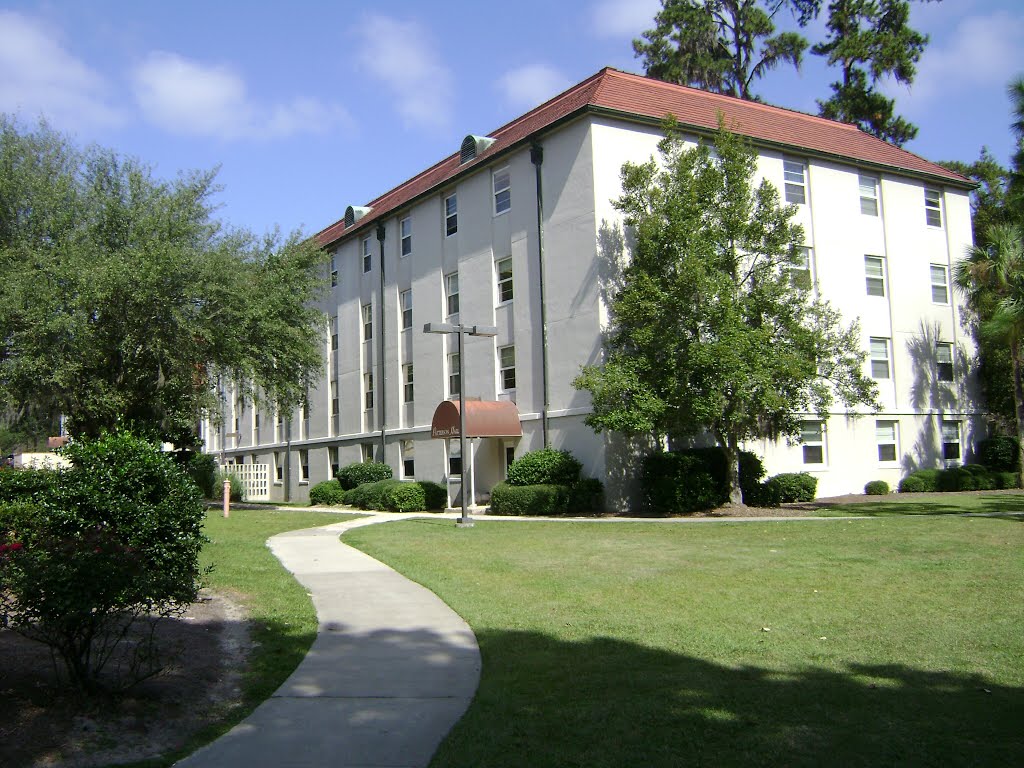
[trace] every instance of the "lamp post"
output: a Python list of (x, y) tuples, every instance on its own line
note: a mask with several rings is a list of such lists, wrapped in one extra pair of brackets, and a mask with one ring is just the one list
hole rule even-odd
[(497, 335), (497, 328), (493, 326), (487, 326), (441, 323), (425, 323), (424, 333), (457, 334), (459, 389), (459, 403), (460, 425), (459, 423), (461, 494), (461, 516), (455, 527), (464, 528), (472, 527), (473, 523), (468, 514), (466, 473), (467, 463), (465, 416), (465, 378), (463, 374), (464, 365), (463, 340), (465, 335), (486, 337), (493, 337)]

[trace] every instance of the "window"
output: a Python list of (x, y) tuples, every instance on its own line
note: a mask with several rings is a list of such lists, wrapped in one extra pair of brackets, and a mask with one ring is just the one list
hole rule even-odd
[(811, 249), (801, 245), (797, 249), (797, 260), (790, 265), (790, 276), (792, 285), (808, 290), (813, 286), (811, 267)]
[(369, 341), (373, 338), (372, 305), (370, 304), (364, 304), (361, 308), (363, 331), (363, 341)]
[(274, 455), (275, 477), (276, 482), (280, 483), (283, 482), (284, 466), (284, 455), (280, 452), (275, 452)]
[(879, 462), (895, 462), (897, 458), (897, 422), (893, 421), (876, 421), (876, 438), (878, 458)]
[(872, 176), (860, 175), (859, 180), (860, 206), (861, 213), (865, 215), (878, 216), (878, 179)]
[(254, 416), (253, 428), (254, 438), (254, 442), (259, 443), (260, 441), (260, 437), (261, 423), (260, 414), (256, 413)]
[(947, 461), (957, 461), (961, 458), (960, 443), (960, 422), (956, 421), (943, 421), (941, 428), (943, 447), (943, 459)]
[(512, 261), (511, 257), (500, 259), (496, 264), (498, 297), (499, 303), (507, 302), (512, 300), (514, 295), (513, 286)]
[(410, 479), (415, 477), (415, 443), (411, 440), (402, 440), (401, 446), (403, 473), (404, 478)]
[(370, 410), (374, 408), (373, 393), (373, 373), (366, 373), (364, 376), (364, 406), (366, 410)]
[(308, 450), (299, 450), (300, 474), (300, 482), (309, 482)]
[(507, 479), (508, 470), (509, 468), (515, 460), (515, 447), (508, 444), (505, 448), (505, 475)]
[(334, 479), (337, 475), (339, 467), (339, 449), (336, 447), (329, 447), (328, 452), (328, 460), (330, 472), (330, 479)]
[(938, 265), (932, 264), (930, 268), (931, 292), (932, 302), (939, 304), (948, 304), (948, 294), (947, 271), (945, 265)]
[(412, 328), (413, 317), (412, 310), (412, 291), (408, 290), (400, 292), (400, 302), (402, 319), (401, 328), (404, 330)]
[(803, 464), (824, 464), (823, 422), (817, 421), (808, 421), (801, 424), (801, 436), (803, 459)]
[(447, 303), (447, 316), (455, 315), (459, 313), (459, 285), (458, 272), (445, 275), (445, 287)]
[(513, 344), (499, 349), (499, 357), (501, 386), (503, 390), (510, 390), (515, 389), (516, 385), (515, 372), (515, 348)]
[(510, 174), (508, 168), (494, 170), (492, 180), (493, 184), (494, 210), (495, 215), (503, 214), (509, 210), (511, 206), (510, 191)]
[(942, 227), (941, 196), (938, 190), (925, 188), (924, 193), (925, 202), (926, 224), (929, 226), (938, 227)]
[(462, 466), (461, 447), (459, 441), (452, 440), (448, 459), (449, 471), (449, 475), (454, 476), (460, 476), (462, 473)]
[(871, 376), (876, 379), (889, 379), (890, 373), (888, 347), (888, 338), (870, 338), (870, 345)]
[(338, 284), (338, 279), (337, 258), (336, 254), (332, 253), (330, 262), (331, 276), (331, 286), (335, 288)]
[(331, 404), (331, 413), (332, 417), (337, 416), (339, 411), (338, 385), (337, 380), (331, 380), (330, 384)]
[(457, 198), (454, 193), (444, 199), (445, 232), (447, 237), (456, 233), (458, 229)]
[(408, 364), (403, 366), (403, 398), (404, 402), (409, 403), (413, 402), (414, 398), (414, 379), (413, 364)]
[(400, 220), (401, 256), (404, 257), (409, 255), (412, 251), (412, 228), (411, 217), (407, 216)]
[(362, 240), (362, 256), (363, 272), (365, 273), (370, 272), (372, 264), (372, 258), (371, 241), (370, 237), (367, 237)]
[(938, 343), (936, 346), (936, 356), (937, 378), (939, 382), (950, 382), (954, 381), (954, 368), (952, 348), (952, 344), (946, 343)]
[(337, 316), (331, 316), (331, 350), (335, 351), (339, 348), (338, 325), (338, 320)]
[(806, 200), (805, 181), (805, 167), (803, 161), (783, 158), (786, 203), (804, 204)]
[(872, 296), (885, 297), (885, 277), (884, 260), (882, 257), (866, 255), (864, 258), (865, 262), (865, 268), (867, 295)]
[(448, 354), (448, 388), (449, 396), (458, 395), (461, 390), (461, 377), (460, 358), (459, 353)]
[(374, 460), (374, 443), (363, 443), (361, 446), (362, 463), (372, 463)]

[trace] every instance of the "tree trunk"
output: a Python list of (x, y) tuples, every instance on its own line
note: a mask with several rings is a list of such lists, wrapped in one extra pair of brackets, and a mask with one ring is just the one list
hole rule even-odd
[(1020, 448), (1018, 455), (1018, 484), (1024, 489), (1024, 373), (1018, 340), (1014, 339), (1010, 349), (1012, 369), (1016, 419), (1016, 430)]
[(738, 441), (734, 436), (730, 435), (725, 442), (723, 449), (725, 454), (727, 467), (727, 485), (729, 497), (728, 504), (731, 506), (743, 506), (742, 494), (739, 481), (739, 454)]

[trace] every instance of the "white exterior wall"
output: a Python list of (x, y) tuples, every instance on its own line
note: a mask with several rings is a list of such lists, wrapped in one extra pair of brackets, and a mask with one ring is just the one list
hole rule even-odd
[[(401, 441), (415, 440), (415, 479), (446, 481), (444, 441), (430, 439), (430, 420), (437, 405), (447, 394), (447, 355), (455, 350), (455, 337), (424, 334), (424, 323), (444, 320), (498, 327), (498, 338), (467, 338), (462, 387), (468, 397), (516, 400), (525, 433), (520, 441), (481, 440), (476, 450), (478, 499), (504, 476), (506, 446), (514, 446), (516, 456), (542, 446), (543, 393), (535, 175), (528, 146), (487, 163), (384, 219), (385, 393), (376, 364), (381, 334), (379, 252), (375, 221), (334, 246), (340, 282), (320, 308), (339, 319), (339, 350), (331, 356), (329, 331), (324, 341), (325, 374), (313, 392), (308, 434), (296, 413), (292, 414), (290, 482), (272, 485), (273, 497), (304, 499), (309, 489), (299, 478), (298, 450), (309, 451), (310, 485), (330, 477), (329, 448), (338, 448), (340, 466), (360, 460), (366, 443), (402, 477)], [(974, 349), (962, 328), (951, 285), (947, 305), (932, 303), (929, 264), (953, 265), (971, 242), (968, 194), (929, 183), (943, 192), (942, 228), (925, 225), (924, 182), (893, 174), (863, 171), (879, 178), (879, 217), (861, 214), (857, 167), (786, 152), (786, 157), (805, 161), (808, 201), (796, 213), (811, 251), (816, 290), (838, 308), (847, 322), (859, 320), (865, 351), (871, 337), (890, 339), (890, 379), (878, 381), (884, 412), (851, 418), (840, 409), (826, 420), (825, 464), (805, 466), (800, 445), (760, 443), (747, 447), (763, 455), (769, 472), (812, 471), (819, 479), (819, 496), (862, 491), (865, 481), (882, 478), (894, 486), (909, 469), (940, 464), (942, 419), (962, 421), (962, 454), (967, 458), (982, 422), (975, 382), (965, 374)], [(545, 302), (548, 337), (550, 443), (570, 450), (584, 463), (584, 472), (605, 480), (611, 506), (624, 510), (639, 470), (638, 447), (616, 435), (597, 435), (582, 422), (590, 408), (589, 396), (570, 385), (582, 366), (601, 362), (601, 333), (614, 286), (615, 266), (629, 251), (611, 201), (621, 195), (620, 170), (625, 161), (643, 162), (657, 152), (659, 128), (586, 116), (538, 138), (543, 150)], [(277, 454), (287, 454), (285, 435), (276, 433), (274, 415), (263, 410), (259, 445), (255, 444), (251, 406), (238, 414), (240, 438), (226, 440), (228, 458), (274, 465)], [(878, 463), (875, 420), (899, 422), (898, 461)], [(957, 350), (954, 386), (935, 381), (934, 343), (951, 342)], [(494, 216), (491, 170), (508, 165), (511, 178), (511, 211)], [(886, 266), (886, 297), (866, 295), (864, 255), (883, 256)], [(497, 348), (511, 344), (516, 346), (516, 390), (508, 393), (500, 389)], [(509, 255), (513, 259), (514, 300), (498, 304), (494, 262)], [(783, 189), (783, 152), (765, 148), (759, 152), (758, 172)], [(444, 275), (459, 271), (460, 314), (446, 318)], [(458, 200), (458, 233), (445, 237), (443, 200), (454, 191)], [(413, 291), (413, 328), (400, 331), (399, 293)], [(413, 253), (400, 257), (399, 220), (407, 215), (412, 219)], [(415, 365), (415, 402), (403, 403), (402, 364)], [(372, 368), (375, 380), (375, 411), (363, 410), (363, 374)], [(374, 341), (362, 342), (361, 304), (373, 304)], [(341, 411), (336, 430), (330, 417), (330, 379), (336, 374)], [(362, 273), (362, 238), (371, 237), (373, 269)], [(386, 453), (380, 456), (380, 403), (386, 400)], [(215, 434), (207, 445), (219, 448)]]

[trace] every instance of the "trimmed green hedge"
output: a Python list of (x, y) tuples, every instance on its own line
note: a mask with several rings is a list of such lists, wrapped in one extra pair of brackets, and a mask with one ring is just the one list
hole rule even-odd
[(507, 471), (507, 484), (515, 486), (529, 486), (547, 484), (573, 486), (579, 479), (583, 465), (567, 451), (550, 448), (545, 448), (529, 452), (512, 462)]
[[(724, 451), (719, 446), (651, 454), (645, 458), (641, 478), (641, 487), (644, 497), (646, 511), (650, 514), (659, 515), (685, 514), (717, 507), (728, 500), (727, 478), (728, 474)], [(765, 472), (761, 459), (749, 452), (741, 451), (739, 456), (740, 486), (744, 503), (761, 506), (773, 491), (758, 482)]]
[(799, 473), (781, 473), (769, 478), (765, 483), (772, 499), (778, 499), (778, 504), (814, 501), (816, 494), (817, 478), (805, 472)]
[(562, 515), (567, 512), (570, 492), (569, 486), (556, 484), (512, 485), (508, 483), (499, 483), (491, 491), (490, 508), (492, 513), (498, 515), (523, 516), (553, 516)]
[(935, 469), (923, 469), (911, 473), (901, 480), (898, 489), (900, 493), (915, 492), (933, 492), (938, 490), (938, 475), (943, 470)]
[(347, 491), (354, 489), (360, 485), (393, 478), (393, 470), (389, 465), (377, 462), (367, 462), (350, 464), (338, 470), (336, 477), (342, 489)]
[(1020, 468), (1020, 449), (1019, 442), (1016, 437), (996, 435), (979, 442), (977, 446), (977, 454), (979, 463), (987, 467), (990, 471), (999, 472), (1017, 472)]
[(864, 491), (866, 495), (888, 495), (890, 492), (890, 488), (887, 482), (880, 480), (877, 480), (866, 483)]
[(369, 483), (365, 483), (344, 492), (344, 503), (366, 510), (391, 511), (407, 512), (412, 511), (435, 511), (443, 508), (446, 501), (446, 490), (439, 484), (427, 481), (411, 482), (390, 478)]
[(310, 489), (309, 496), (311, 505), (330, 505), (328, 506), (340, 505), (344, 503), (345, 492), (336, 480), (331, 480), (318, 483)]
[(54, 470), (23, 468), (0, 468), (0, 502), (31, 501), (39, 494), (47, 490), (58, 473)]
[(1006, 471), (991, 471), (985, 466), (978, 464), (969, 464), (963, 466), (940, 470), (936, 469), (918, 470), (908, 475), (901, 480), (899, 487), (900, 493), (919, 492), (953, 492), (960, 491), (1010, 489), (1019, 487), (1019, 479), (1016, 472)]

